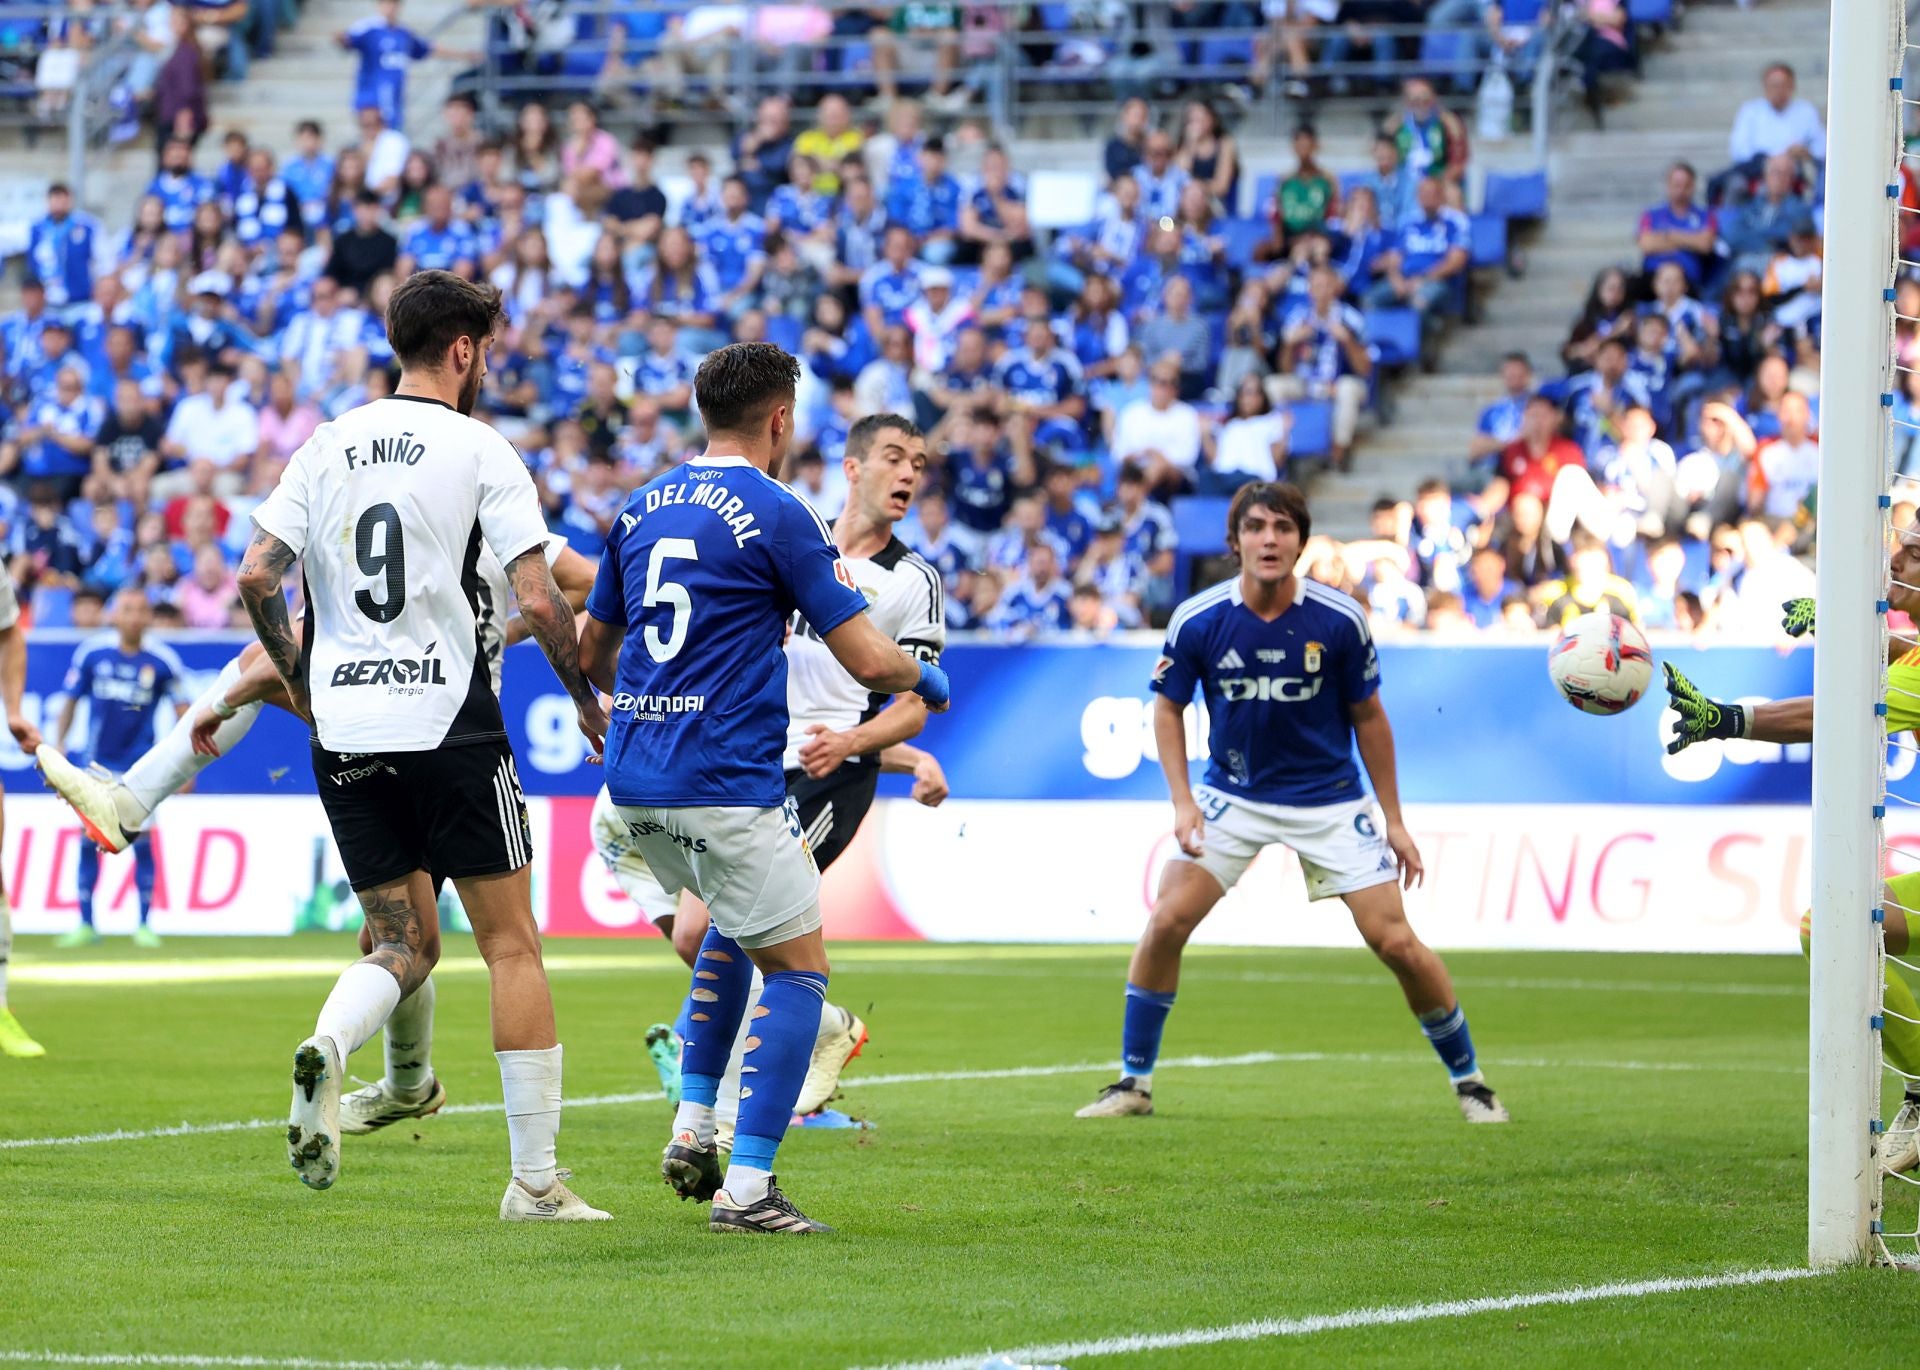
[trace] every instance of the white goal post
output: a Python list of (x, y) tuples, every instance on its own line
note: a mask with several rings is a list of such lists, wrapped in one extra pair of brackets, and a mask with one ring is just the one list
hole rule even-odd
[(1831, 14), (1818, 510), (1818, 606), (1813, 763), (1813, 928), (1811, 963), (1808, 1258), (1815, 1267), (1857, 1261), (1876, 1253), (1880, 1191), (1874, 1155), (1881, 1084), (1879, 1037), (1881, 943), (1879, 921), (1886, 740), (1881, 715), (1885, 685), (1889, 419), (1886, 397), (1897, 389), (1892, 350), (1903, 99), (1899, 81), (1905, 55), (1904, 0), (1834, 0)]

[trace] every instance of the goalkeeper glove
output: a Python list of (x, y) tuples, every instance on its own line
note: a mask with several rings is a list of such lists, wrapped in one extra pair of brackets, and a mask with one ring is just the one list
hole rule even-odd
[(1783, 629), (1789, 636), (1797, 638), (1813, 633), (1815, 625), (1815, 599), (1802, 597), (1789, 600), (1783, 604)]
[(1672, 728), (1674, 739), (1667, 747), (1668, 754), (1676, 754), (1695, 743), (1707, 740), (1724, 740), (1748, 737), (1751, 724), (1749, 713), (1740, 705), (1716, 701), (1703, 695), (1693, 683), (1670, 663), (1663, 663), (1671, 707), (1679, 716)]

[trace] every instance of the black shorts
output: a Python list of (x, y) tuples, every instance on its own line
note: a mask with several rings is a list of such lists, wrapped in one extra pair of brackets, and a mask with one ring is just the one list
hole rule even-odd
[(530, 863), (532, 842), (527, 812), (510, 747), (503, 739), (416, 752), (340, 753), (311, 745), (316, 784), (350, 884), (356, 892), (397, 881), (415, 870), (426, 871), (436, 881), (511, 872)]
[(822, 779), (813, 779), (802, 769), (786, 771), (787, 792), (797, 805), (801, 828), (818, 867), (823, 871), (849, 846), (874, 800), (880, 769), (876, 763), (844, 764)]

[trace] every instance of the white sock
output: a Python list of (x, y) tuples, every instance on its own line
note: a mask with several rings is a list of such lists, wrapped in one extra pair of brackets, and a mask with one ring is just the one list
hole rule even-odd
[(716, 1121), (725, 1123), (730, 1130), (736, 1126), (740, 1100), (741, 1078), (746, 1041), (764, 983), (762, 974), (757, 967), (753, 970), (748, 1003), (729, 1055), (726, 1070), (721, 1080), (715, 1106)]
[[(195, 754), (191, 741), (192, 722), (202, 707), (210, 708), (241, 677), (237, 660), (227, 662), (216, 679), (167, 733), (134, 763), (115, 790), (116, 808), (123, 828), (131, 833), (144, 827), (157, 805), (183, 787), (216, 758)], [(256, 702), (241, 707), (231, 719), (221, 721), (213, 735), (224, 757), (251, 729), (262, 706)]]
[(702, 1148), (712, 1145), (716, 1129), (716, 1106), (693, 1102), (684, 1098), (677, 1107), (673, 1128), (674, 1134), (689, 1133)]
[(828, 1003), (823, 1005), (816, 1043), (824, 1042), (832, 1038), (844, 1035), (851, 1026), (852, 1016), (848, 1010)]
[(562, 1047), (557, 1044), (551, 1049), (497, 1051), (508, 1125), (512, 1174), (537, 1195), (550, 1189), (556, 1180), (556, 1145), (562, 1106)]
[(738, 1205), (742, 1206), (757, 1202), (765, 1197), (772, 1179), (771, 1172), (749, 1166), (735, 1163), (728, 1166), (723, 1181), (723, 1187), (729, 1197)]
[(381, 1028), (400, 1000), (399, 982), (386, 969), (363, 961), (349, 966), (341, 975), (321, 1009), (313, 1035), (329, 1037), (335, 1044), (342, 1064)]
[(4, 890), (0, 888), (0, 1009), (5, 1009), (8, 1001), (8, 976), (12, 939), (10, 903)]
[(387, 1020), (384, 1039), (385, 1067), (384, 1077), (387, 1092), (411, 1102), (423, 1096), (432, 1078), (431, 1065), (432, 1029), (436, 995), (433, 981), (429, 977), (412, 994), (401, 999)]
[[(1151, 1093), (1153, 1076), (1151, 1072), (1143, 1074), (1134, 1074), (1133, 1079), (1135, 1088), (1144, 1093)], [(1123, 1067), (1123, 1074), (1126, 1072)]]

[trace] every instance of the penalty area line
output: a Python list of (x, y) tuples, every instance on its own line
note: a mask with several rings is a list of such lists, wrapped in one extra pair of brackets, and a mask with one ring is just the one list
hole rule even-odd
[(1804, 1268), (1774, 1268), (1733, 1271), (1717, 1275), (1660, 1278), (1582, 1286), (1551, 1291), (1354, 1309), (1339, 1313), (1280, 1319), (1261, 1319), (1215, 1327), (998, 1349), (935, 1360), (890, 1363), (870, 1370), (974, 1370), (995, 1355), (1015, 1363), (1069, 1362), (1089, 1358), (1301, 1336), (1352, 1329), (1402, 1325), (1543, 1307), (1570, 1306), (1603, 1300), (1644, 1298), (1664, 1294), (1777, 1284), (1815, 1277), (1827, 1272)]
[[(285, 1118), (181, 1124), (60, 1136), (0, 1139), (0, 1151), (87, 1145), (242, 1132), (285, 1127)], [(1491, 1069), (1606, 1070), (1647, 1073), (1694, 1073), (1727, 1071), (1751, 1074), (1802, 1075), (1804, 1067), (1745, 1062), (1708, 1063), (1623, 1060), (1577, 1060), (1516, 1057), (1489, 1059)], [(1405, 1065), (1432, 1061), (1428, 1053), (1304, 1052), (1281, 1053), (1262, 1051), (1226, 1056), (1192, 1056), (1163, 1060), (1158, 1069), (1193, 1070), (1289, 1064), (1320, 1064)], [(917, 1084), (1007, 1080), (1112, 1072), (1113, 1062), (1084, 1062), (975, 1070), (898, 1073), (851, 1077), (844, 1082), (849, 1090)], [(665, 1093), (656, 1090), (584, 1096), (563, 1101), (566, 1110), (664, 1101)], [(502, 1102), (490, 1100), (449, 1105), (438, 1116), (498, 1114)]]

